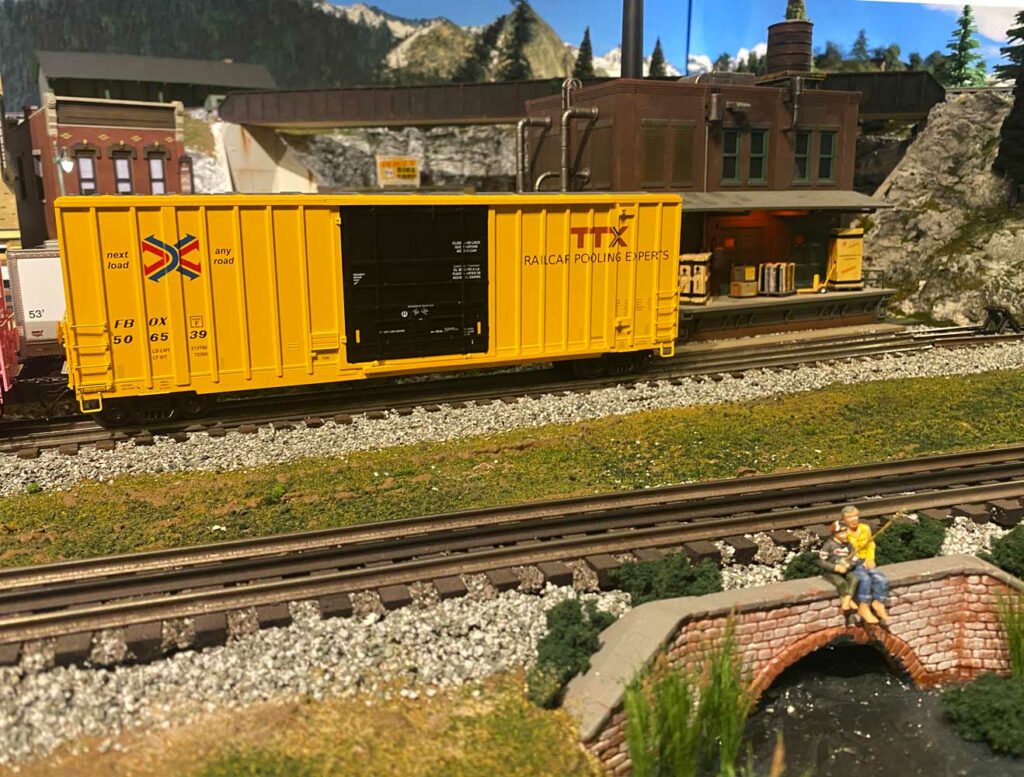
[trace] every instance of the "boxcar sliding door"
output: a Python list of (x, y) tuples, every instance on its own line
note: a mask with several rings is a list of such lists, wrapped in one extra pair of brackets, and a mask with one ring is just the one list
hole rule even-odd
[(341, 206), (341, 237), (348, 361), (354, 363), (381, 360), (485, 352), (488, 348), (488, 210), (487, 206), (438, 205)]

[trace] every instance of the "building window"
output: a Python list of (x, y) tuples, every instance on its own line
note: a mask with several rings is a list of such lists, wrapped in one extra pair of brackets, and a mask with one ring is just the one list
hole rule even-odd
[(153, 194), (166, 194), (165, 160), (162, 156), (152, 155), (147, 157), (147, 165), (149, 173), (151, 192)]
[(765, 182), (767, 177), (767, 155), (768, 133), (764, 130), (755, 130), (750, 133), (750, 154), (748, 182)]
[(672, 122), (672, 157), (671, 180), (673, 186), (678, 187), (690, 186), (693, 182), (693, 146), (695, 127), (692, 123)]
[(132, 194), (131, 162), (131, 158), (130, 154), (121, 152), (115, 152), (113, 156), (114, 171), (115, 177), (115, 192), (118, 194)]
[(738, 182), (740, 179), (739, 155), (740, 147), (740, 134), (738, 130), (732, 129), (723, 130), (723, 167), (722, 178), (723, 182)]
[(180, 183), (180, 190), (182, 194), (190, 194), (194, 193), (194, 184), (192, 158), (188, 156), (181, 156), (178, 161), (178, 167)]
[(810, 181), (810, 173), (809, 164), (811, 144), (811, 137), (812, 133), (809, 131), (797, 131), (795, 138), (795, 160), (794, 181), (799, 182), (806, 183)]
[(818, 178), (818, 182), (831, 182), (835, 180), (836, 148), (837, 133), (833, 131), (823, 131), (820, 135)]
[(76, 163), (79, 182), (79, 194), (86, 195), (97, 194), (95, 155), (87, 154), (81, 154), (76, 157)]
[(657, 119), (641, 119), (641, 128), (642, 159), (641, 178), (641, 187), (645, 189), (654, 188), (664, 188), (666, 184), (666, 170), (665, 163), (667, 120)]

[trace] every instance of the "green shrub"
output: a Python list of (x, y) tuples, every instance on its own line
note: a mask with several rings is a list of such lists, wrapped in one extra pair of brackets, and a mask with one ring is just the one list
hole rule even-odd
[(269, 751), (259, 750), (238, 750), (232, 748), (201, 767), (193, 773), (193, 777), (316, 777), (323, 773), (309, 761)]
[(809, 551), (805, 551), (794, 556), (787, 564), (783, 573), (784, 580), (792, 580), (812, 577), (817, 576), (822, 574), (822, 570), (819, 564), (819, 557), (817, 552)]
[(1005, 678), (986, 672), (967, 685), (948, 689), (942, 693), (942, 706), (957, 732), (968, 741), (986, 741), (994, 751), (1024, 756), (1024, 677)]
[(37, 494), (42, 492), (43, 490), (35, 481), (27, 483), (25, 489), (28, 494)]
[(717, 762), (719, 775), (735, 776), (735, 765), (747, 720), (754, 702), (749, 690), (749, 676), (743, 671), (735, 637), (734, 620), (730, 618), (724, 636), (707, 649), (690, 671), (668, 670), (662, 657), (652, 669), (639, 673), (627, 687), (624, 702), (626, 713), (626, 738), (635, 777), (693, 777), (701, 765), (706, 771)]
[(994, 564), (1015, 577), (1024, 579), (1024, 524), (1020, 524), (1004, 536), (993, 541), (991, 552), (978, 554), (985, 560)]
[(922, 515), (918, 523), (898, 522), (877, 539), (876, 563), (880, 565), (936, 557), (940, 551), (945, 538), (946, 528), (941, 522)]
[(542, 707), (550, 708), (556, 706), (566, 683), (575, 675), (586, 671), (589, 667), (589, 659), (600, 647), (599, 634), (616, 620), (614, 615), (597, 609), (594, 601), (588, 601), (584, 608), (577, 599), (567, 599), (552, 607), (546, 614), (547, 632), (537, 644), (537, 660), (527, 677), (528, 689), (527, 694), (530, 700)]
[(1006, 642), (1013, 676), (1024, 679), (1024, 595), (1018, 594), (1012, 594), (1007, 597), (1000, 596), (998, 600), (998, 609), (1000, 622)]
[(275, 483), (270, 489), (266, 495), (261, 500), (261, 504), (265, 506), (277, 505), (281, 503), (287, 491), (285, 484), (279, 483)]
[(656, 561), (628, 562), (612, 572), (611, 579), (614, 586), (630, 594), (632, 605), (637, 606), (649, 601), (685, 596), (697, 596), (722, 591), (722, 576), (717, 566), (707, 560), (696, 566), (691, 564), (685, 554), (678, 553)]

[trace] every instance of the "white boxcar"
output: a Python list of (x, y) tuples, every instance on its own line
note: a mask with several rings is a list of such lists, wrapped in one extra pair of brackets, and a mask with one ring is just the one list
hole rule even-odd
[(13, 249), (7, 252), (15, 319), (21, 334), (21, 358), (63, 354), (63, 349), (58, 340), (58, 327), (65, 314), (66, 303), (64, 293), (59, 250), (56, 246), (37, 249)]

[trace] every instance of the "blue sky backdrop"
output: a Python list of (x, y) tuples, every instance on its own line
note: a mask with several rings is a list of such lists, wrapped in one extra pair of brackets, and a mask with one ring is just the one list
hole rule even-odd
[[(937, 0), (928, 4), (899, 0), (806, 0), (808, 15), (815, 24), (815, 47), (823, 47), (826, 41), (834, 40), (848, 50), (861, 28), (866, 30), (871, 47), (900, 44), (905, 58), (914, 50), (925, 56), (936, 49), (945, 49), (962, 5), (953, 5), (954, 0)], [(694, 17), (691, 53), (715, 57), (724, 52), (734, 55), (765, 41), (768, 24), (783, 19), (787, 0), (694, 0)], [(595, 52), (600, 55), (620, 44), (622, 0), (531, 0), (533, 6), (568, 43), (579, 44), (584, 27), (590, 25)], [(484, 25), (509, 9), (509, 0), (362, 0), (391, 13), (416, 19), (444, 16), (462, 25)], [(682, 67), (686, 40), (686, 0), (645, 0), (645, 45), (648, 55), (656, 37), (660, 37), (668, 60)], [(978, 17), (984, 53), (990, 65), (998, 62), (1000, 45), (1016, 11), (1024, 8), (1018, 0), (989, 0), (990, 4), (973, 6)]]

